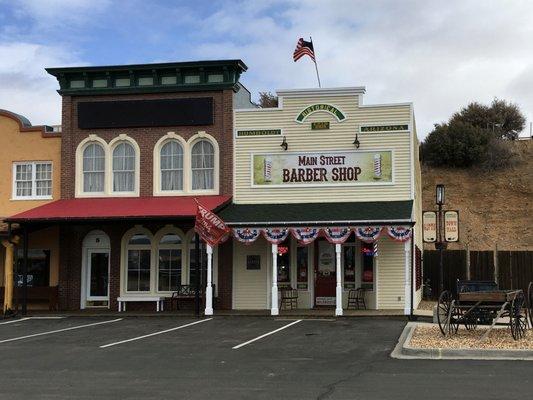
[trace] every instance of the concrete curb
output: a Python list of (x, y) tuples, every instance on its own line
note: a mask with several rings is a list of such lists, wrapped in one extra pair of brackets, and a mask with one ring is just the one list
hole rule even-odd
[(471, 349), (467, 348), (461, 349), (433, 348), (426, 349), (420, 348), (415, 348), (410, 346), (410, 342), (415, 328), (418, 324), (414, 322), (409, 322), (405, 327), (400, 336), (397, 344), (391, 354), (391, 358), (402, 359), (407, 359), (460, 360), (466, 359), (473, 360), (512, 360), (533, 361), (533, 350), (514, 350), (508, 349), (504, 350), (488, 349)]

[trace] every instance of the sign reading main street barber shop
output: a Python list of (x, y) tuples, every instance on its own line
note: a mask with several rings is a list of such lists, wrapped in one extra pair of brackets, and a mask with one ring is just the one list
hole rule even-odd
[(256, 186), (285, 186), (290, 185), (311, 186), (334, 185), (381, 184), (392, 184), (392, 151), (355, 151), (341, 152), (334, 151), (330, 152), (311, 153), (303, 152), (299, 153), (265, 154), (252, 154), (253, 171), (252, 184)]

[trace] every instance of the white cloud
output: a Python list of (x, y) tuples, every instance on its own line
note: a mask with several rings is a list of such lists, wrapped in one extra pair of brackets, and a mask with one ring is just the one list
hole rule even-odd
[[(509, 2), (478, 0), (449, 0), (445, 1), (341, 0), (318, 1), (286, 0), (199, 3), (199, 7), (186, 3), (97, 0), (20, 0), (15, 12), (34, 21), (28, 27), (31, 33), (24, 37), (24, 28), (5, 27), (0, 52), (0, 106), (17, 109), (40, 122), (59, 121), (59, 97), (55, 92), (58, 84), (44, 72), (43, 67), (82, 63), (81, 56), (71, 54), (65, 49), (76, 48), (94, 64), (99, 64), (94, 47), (86, 48), (87, 36), (94, 35), (103, 38), (101, 56), (112, 42), (128, 44), (121, 53), (119, 46), (112, 47), (114, 63), (151, 61), (141, 59), (149, 53), (152, 60), (175, 61), (197, 59), (242, 58), (250, 68), (241, 80), (254, 92), (283, 88), (316, 87), (315, 67), (307, 57), (294, 64), (292, 54), (298, 37), (313, 35), (323, 86), (367, 86), (366, 104), (414, 101), (419, 136), (425, 137), (435, 123), (444, 121), (454, 112), (471, 101), (489, 102), (495, 97), (513, 101), (520, 105), (529, 120), (533, 119), (533, 53), (528, 46), (533, 36), (533, 26), (529, 20), (533, 12), (533, 2), (522, 0)], [(128, 51), (131, 40), (144, 40), (138, 51)], [(167, 48), (174, 42), (175, 53), (167, 50), (158, 53), (152, 49)], [(129, 30), (142, 32), (142, 36), (129, 35)]]
[(529, 20), (533, 12), (533, 2), (448, 1), (444, 2), (410, 1), (330, 1), (326, 2), (292, 1), (276, 20), (265, 16), (262, 9), (243, 7), (236, 13), (233, 7), (218, 11), (204, 26), (207, 34), (214, 29), (221, 40), (215, 43), (206, 42), (194, 49), (199, 58), (240, 57), (251, 67), (242, 80), (254, 91), (278, 88), (316, 86), (314, 66), (307, 58), (293, 64), (291, 57), (297, 38), (312, 34), (318, 59), (323, 86), (367, 86), (366, 103), (414, 101), (420, 137), (425, 136), (436, 122), (444, 121), (456, 110), (472, 101), (490, 102), (493, 97), (504, 98), (519, 104), (529, 119), (533, 118), (533, 92), (530, 75), (526, 72), (533, 64), (533, 53), (526, 48), (533, 35), (533, 28)]
[(32, 18), (39, 28), (49, 28), (71, 24), (83, 24), (89, 19), (102, 12), (111, 4), (111, 0), (18, 0), (16, 12), (19, 16), (26, 16)]
[(50, 66), (58, 66), (79, 65), (83, 63), (71, 53), (65, 51), (60, 48), (29, 43), (17, 42), (19, 43), (0, 44), (0, 83), (1, 87), (0, 94), (0, 108), (24, 115), (35, 125), (47, 124), (56, 125), (61, 123), (61, 98), (57, 92), (58, 86), (56, 79), (45, 72), (44, 68)]

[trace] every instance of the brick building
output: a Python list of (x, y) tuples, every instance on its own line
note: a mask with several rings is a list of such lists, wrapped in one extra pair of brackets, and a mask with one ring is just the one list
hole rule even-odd
[[(33, 231), (59, 227), (60, 256), (59, 279), (59, 307), (65, 311), (92, 307), (117, 308), (117, 298), (127, 296), (141, 300), (168, 297), (178, 287), (193, 286), (196, 280), (195, 251), (198, 243), (192, 230), (196, 211), (195, 199), (208, 208), (216, 211), (229, 202), (233, 191), (233, 112), (235, 108), (252, 107), (249, 93), (239, 82), (240, 75), (248, 68), (241, 60), (214, 61), (74, 68), (51, 68), (46, 70), (58, 79), (62, 98), (61, 199), (14, 216), (7, 221)], [(213, 276), (218, 307), (231, 308), (232, 261), (231, 240), (215, 249), (213, 256)], [(199, 252), (202, 265), (206, 263), (205, 250)], [(205, 267), (198, 279), (205, 281)], [(140, 300), (133, 307), (142, 307)]]

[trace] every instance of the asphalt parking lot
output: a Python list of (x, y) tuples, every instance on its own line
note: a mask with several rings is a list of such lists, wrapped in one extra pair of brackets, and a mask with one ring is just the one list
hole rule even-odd
[(389, 357), (406, 322), (402, 319), (373, 318), (304, 320), (278, 319), (259, 317), (217, 317), (210, 319), (155, 317), (133, 318), (81, 318), (70, 317), (58, 319), (33, 319), (0, 321), (0, 399), (323, 399), (514, 399), (531, 398), (533, 391), (533, 363), (517, 361), (460, 361), (396, 360)]

